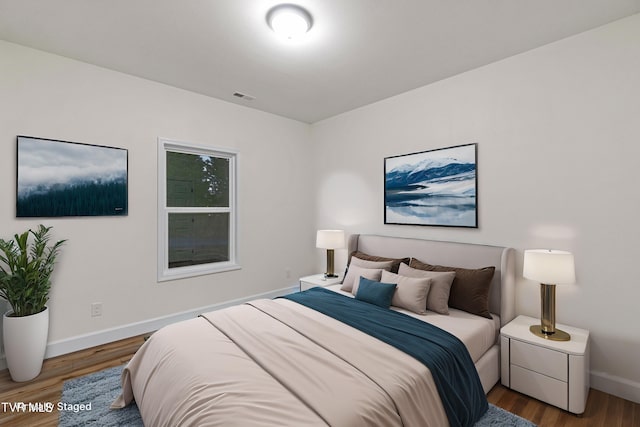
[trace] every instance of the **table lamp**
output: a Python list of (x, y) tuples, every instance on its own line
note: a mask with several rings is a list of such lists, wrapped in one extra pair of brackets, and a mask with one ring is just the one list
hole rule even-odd
[(327, 269), (325, 275), (326, 278), (334, 278), (338, 277), (334, 272), (334, 249), (344, 248), (345, 244), (345, 235), (343, 230), (317, 230), (316, 247), (326, 249), (327, 251)]
[(555, 328), (555, 292), (556, 284), (570, 284), (575, 282), (574, 256), (569, 252), (554, 250), (525, 250), (524, 256), (523, 277), (540, 282), (541, 308), (541, 325), (531, 325), (530, 331), (537, 336), (554, 341), (570, 341), (570, 335), (566, 332)]

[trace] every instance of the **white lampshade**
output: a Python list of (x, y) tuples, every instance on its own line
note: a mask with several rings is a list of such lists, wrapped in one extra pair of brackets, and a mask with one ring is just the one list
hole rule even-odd
[(316, 240), (316, 247), (326, 249), (337, 249), (345, 247), (345, 234), (343, 230), (318, 230)]
[(523, 277), (529, 279), (537, 281), (544, 284), (570, 284), (575, 282), (575, 271), (573, 254), (569, 252), (556, 250), (537, 249), (535, 250), (525, 250), (524, 256)]

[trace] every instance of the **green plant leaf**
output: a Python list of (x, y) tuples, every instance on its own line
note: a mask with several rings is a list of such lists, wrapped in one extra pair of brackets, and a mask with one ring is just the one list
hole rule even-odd
[(67, 240), (61, 240), (49, 245), (51, 227), (46, 227), (41, 224), (36, 230), (28, 230), (23, 233), (14, 235), (14, 239), (7, 241), (0, 239), (0, 296), (8, 301), (15, 315), (19, 317), (38, 313), (45, 309), (51, 285), (51, 278), (56, 260), (62, 246)]

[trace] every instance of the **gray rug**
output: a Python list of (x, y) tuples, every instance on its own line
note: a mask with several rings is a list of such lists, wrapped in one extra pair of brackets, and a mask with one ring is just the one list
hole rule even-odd
[[(103, 370), (96, 373), (64, 382), (61, 403), (66, 407), (60, 412), (59, 427), (95, 426), (104, 427), (119, 427), (123, 426), (132, 427), (143, 426), (139, 411), (135, 403), (123, 409), (111, 410), (109, 407), (112, 402), (120, 393), (120, 376), (123, 366)], [(535, 424), (502, 409), (490, 404), (487, 412), (474, 427), (496, 427), (500, 426), (535, 427)]]
[[(67, 381), (63, 384), (61, 403), (67, 406), (69, 410), (61, 410), (59, 414), (59, 426), (64, 427), (89, 426), (138, 427), (143, 426), (139, 411), (135, 403), (125, 408), (116, 410), (110, 409), (110, 405), (120, 393), (121, 389), (120, 378), (123, 366), (118, 366)], [(85, 404), (84, 408), (79, 405)], [(90, 409), (86, 407), (91, 404)]]

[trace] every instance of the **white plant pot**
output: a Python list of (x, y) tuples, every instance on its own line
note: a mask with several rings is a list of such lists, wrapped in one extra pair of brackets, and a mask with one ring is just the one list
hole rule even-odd
[(31, 380), (38, 376), (41, 370), (47, 344), (49, 323), (49, 311), (47, 307), (41, 312), (33, 315), (21, 317), (11, 317), (12, 311), (5, 313), (3, 319), (3, 334), (6, 362), (12, 379), (17, 382), (22, 382)]

